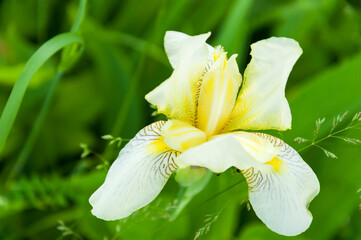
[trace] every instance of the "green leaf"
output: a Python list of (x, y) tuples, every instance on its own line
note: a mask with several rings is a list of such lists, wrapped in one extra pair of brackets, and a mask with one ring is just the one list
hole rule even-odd
[(14, 122), (20, 106), (24, 95), (28, 85), (30, 81), (35, 74), (42, 66), (46, 61), (58, 51), (68, 45), (76, 43), (82, 44), (82, 40), (77, 34), (73, 33), (64, 33), (54, 37), (43, 44), (32, 56), (26, 64), (18, 79), (15, 84), (8, 100), (2, 113), (0, 120), (0, 154), (4, 147), (8, 136)]
[[(65, 72), (72, 68), (76, 62), (78, 62), (79, 59), (83, 51), (83, 47), (82, 44), (72, 44), (70, 45), (65, 47), (63, 51), (62, 52), (61, 61), (59, 65), (59, 69), (63, 72)], [(75, 33), (79, 32), (80, 27), (85, 17), (86, 13), (87, 0), (80, 0), (77, 12), (76, 18), (73, 24), (70, 32)]]
[(232, 8), (230, 8), (230, 11), (224, 23), (221, 27), (220, 32), (217, 36), (216, 43), (224, 46), (225, 50), (231, 53), (231, 54), (236, 53), (240, 53), (241, 58), (245, 57), (246, 42), (248, 42), (249, 28), (249, 24), (247, 20), (248, 15), (252, 6), (253, 0), (235, 0)]
[(101, 138), (105, 140), (112, 140), (115, 138), (113, 136), (108, 134), (109, 135), (103, 135)]
[(77, 13), (76, 18), (71, 28), (71, 32), (74, 33), (78, 32), (83, 21), (85, 17), (86, 13), (87, 0), (80, 0), (79, 3), (78, 9)]

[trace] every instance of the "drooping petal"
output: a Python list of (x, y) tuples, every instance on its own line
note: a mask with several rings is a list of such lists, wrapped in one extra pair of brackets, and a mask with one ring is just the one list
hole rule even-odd
[(241, 170), (247, 181), (249, 188), (249, 199), (258, 217), (272, 230), (280, 234), (289, 236), (298, 235), (308, 228), (312, 220), (312, 216), (308, 210), (307, 207), (310, 202), (319, 192), (319, 183), (316, 176), (310, 167), (306, 164), (295, 150), (281, 140), (266, 134), (259, 134), (243, 132), (234, 132), (232, 133), (220, 135), (203, 144), (188, 150), (183, 153), (175, 160), (180, 168), (190, 165), (205, 167), (214, 172), (222, 172), (233, 166)]
[[(174, 69), (177, 65), (179, 60), (180, 52), (181, 47), (185, 40), (192, 37), (184, 33), (175, 31), (167, 31), (164, 38), (164, 45), (166, 53), (171, 64)], [(213, 47), (207, 44), (206, 44), (208, 48), (210, 53), (213, 52)]]
[(249, 200), (256, 214), (271, 230), (283, 235), (290, 236), (298, 235), (306, 230), (310, 225), (312, 221), (312, 216), (307, 207), (314, 197), (319, 193), (320, 187), (319, 182), (315, 174), (309, 166), (303, 161), (298, 152), (279, 139), (265, 134), (257, 134), (267, 140), (280, 150), (277, 156), (265, 164), (273, 166), (273, 171), (265, 173), (261, 170), (254, 167), (242, 171), (247, 180), (249, 187)]
[(146, 100), (152, 104), (157, 106), (159, 112), (164, 114), (173, 119), (177, 119), (183, 121), (193, 124), (195, 120), (196, 105), (199, 88), (199, 82), (201, 77), (205, 71), (209, 56), (209, 50), (205, 42), (210, 35), (209, 33), (186, 38), (183, 42), (181, 42), (178, 52), (174, 55), (174, 51), (171, 57), (177, 59), (174, 71), (170, 78), (145, 96)]
[(89, 201), (93, 208), (92, 213), (99, 218), (106, 220), (114, 220), (124, 218), (130, 215), (131, 213), (148, 204), (157, 196), (164, 186), (167, 180), (177, 166), (174, 161), (178, 153), (170, 148), (164, 143), (163, 138), (160, 134), (161, 129), (165, 122), (159, 121), (148, 126), (141, 130), (121, 151), (118, 157), (110, 168), (104, 183), (91, 197)]
[(251, 45), (252, 51), (252, 59), (245, 71), (243, 84), (234, 109), (224, 130), (226, 132), (237, 129), (248, 130), (246, 129), (259, 130), (271, 129), (282, 130), (286, 130), (291, 128), (291, 114), (289, 106), (285, 96), (285, 88), (288, 77), (295, 63), (302, 53), (302, 50), (297, 42), (293, 39), (272, 37), (268, 39), (257, 42)]
[(225, 52), (221, 52), (217, 57), (215, 62), (204, 76), (202, 80), (202, 85), (200, 90), (199, 99), (197, 120), (197, 124), (200, 129), (206, 132), (209, 137), (219, 132), (225, 124), (234, 106), (240, 84), (241, 84), (241, 75), (240, 75), (236, 60), (236, 55), (234, 55), (227, 61)]
[(215, 136), (210, 140), (198, 146), (189, 149), (181, 154), (176, 160), (177, 165), (181, 168), (187, 167), (188, 165), (205, 167), (217, 173), (226, 171), (229, 168), (234, 166), (240, 169), (247, 169), (252, 167), (256, 167), (262, 169), (266, 172), (272, 170), (271, 166), (264, 163), (269, 161), (275, 157), (278, 152), (274, 146), (268, 141), (252, 133), (242, 132), (236, 132)]

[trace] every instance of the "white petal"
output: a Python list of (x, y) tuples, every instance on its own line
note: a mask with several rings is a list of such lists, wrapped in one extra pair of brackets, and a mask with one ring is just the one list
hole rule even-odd
[(190, 165), (205, 167), (215, 172), (222, 172), (233, 166), (241, 170), (247, 180), (249, 187), (249, 195), (250, 201), (258, 217), (272, 230), (280, 234), (290, 236), (300, 234), (308, 228), (312, 220), (312, 216), (308, 210), (307, 207), (310, 202), (319, 192), (319, 183), (316, 176), (310, 167), (306, 164), (295, 150), (281, 140), (266, 134), (259, 134), (243, 132), (235, 132), (227, 134), (220, 135), (201, 145), (189, 149), (180, 155), (175, 161), (181, 169)]
[(104, 183), (91, 197), (89, 201), (93, 208), (92, 213), (97, 217), (106, 220), (114, 220), (124, 218), (128, 216), (133, 212), (150, 203), (157, 196), (164, 186), (167, 180), (177, 166), (174, 162), (174, 159), (178, 153), (169, 148), (164, 142), (160, 134), (161, 128), (165, 122), (160, 121), (152, 124), (141, 130), (121, 151), (118, 157), (110, 168)]
[[(177, 66), (179, 59), (179, 49), (180, 51), (182, 45), (186, 39), (192, 37), (184, 33), (175, 31), (167, 31), (164, 38), (164, 46), (169, 60), (173, 68)], [(210, 52), (212, 52), (214, 48), (207, 44), (207, 46)]]
[(189, 165), (205, 167), (214, 172), (222, 172), (233, 166), (239, 169), (247, 169), (251, 167), (255, 167), (262, 169), (266, 172), (272, 170), (271, 166), (263, 163), (271, 160), (278, 153), (272, 144), (268, 141), (254, 134), (245, 132), (238, 132), (226, 134), (216, 136), (209, 141), (205, 143), (185, 151), (175, 160), (181, 169)]
[(257, 134), (268, 140), (281, 151), (278, 154), (279, 163), (278, 170), (265, 173), (256, 168), (252, 168), (242, 171), (246, 178), (249, 185), (249, 199), (252, 206), (257, 215), (271, 230), (283, 235), (290, 236), (295, 236), (305, 231), (310, 225), (312, 221), (312, 216), (307, 207), (310, 202), (319, 192), (320, 187), (319, 182), (315, 174), (310, 167), (306, 164), (295, 150), (281, 140), (266, 134)]
[(228, 123), (224, 130), (226, 132), (237, 129), (244, 129), (263, 130), (268, 129), (285, 130), (291, 128), (291, 114), (289, 106), (285, 96), (285, 88), (288, 77), (295, 63), (302, 53), (302, 50), (297, 42), (293, 39), (272, 37), (268, 39), (257, 42), (251, 45), (252, 51), (252, 59), (245, 71), (243, 84), (235, 106)]
[(178, 64), (179, 52), (181, 46), (184, 40), (190, 37), (190, 36), (184, 33), (175, 31), (167, 31), (164, 38), (164, 45), (166, 53), (171, 64), (174, 69), (177, 64)]
[(177, 119), (183, 121), (193, 124), (195, 119), (196, 105), (198, 91), (199, 87), (198, 83), (206, 68), (209, 57), (209, 51), (205, 42), (210, 35), (210, 33), (200, 35), (187, 38), (183, 41), (176, 55), (178, 60), (176, 64), (175, 69), (171, 77), (155, 89), (146, 95), (145, 99), (152, 104), (157, 106), (159, 112), (164, 114), (173, 119)]

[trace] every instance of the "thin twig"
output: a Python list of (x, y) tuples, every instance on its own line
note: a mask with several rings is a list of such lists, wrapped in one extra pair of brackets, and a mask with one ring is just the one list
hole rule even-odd
[(350, 129), (360, 129), (355, 127), (361, 125), (361, 124), (357, 124), (353, 126), (351, 125), (352, 123), (351, 121), (351, 124), (350, 124), (345, 128), (335, 132), (331, 132), (326, 136), (316, 141), (314, 141), (310, 144), (304, 147), (297, 151), (299, 152), (303, 151), (308, 148), (312, 146), (319, 146), (318, 144), (323, 141), (331, 137), (339, 137), (337, 136), (333, 136), (335, 135), (343, 132)]

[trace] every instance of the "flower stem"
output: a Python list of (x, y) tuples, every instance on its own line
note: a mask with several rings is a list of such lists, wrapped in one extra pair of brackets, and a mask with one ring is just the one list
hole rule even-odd
[(318, 144), (331, 137), (339, 138), (338, 137), (334, 135), (341, 133), (350, 129), (357, 128), (355, 128), (361, 124), (353, 125), (352, 126), (352, 121), (346, 128), (333, 132), (332, 131), (326, 136), (316, 141), (315, 140), (315, 139), (308, 145), (304, 147), (297, 151), (299, 152), (303, 151), (308, 148), (312, 146), (321, 147)]
[(190, 209), (187, 212), (183, 212), (185, 213), (179, 215), (179, 217), (184, 216), (191, 212), (192, 212), (197, 209), (199, 209), (199, 207), (211, 201), (220, 195), (226, 192), (236, 186), (245, 181), (245, 178), (243, 178), (243, 179), (231, 185), (219, 192), (215, 194), (198, 205)]

